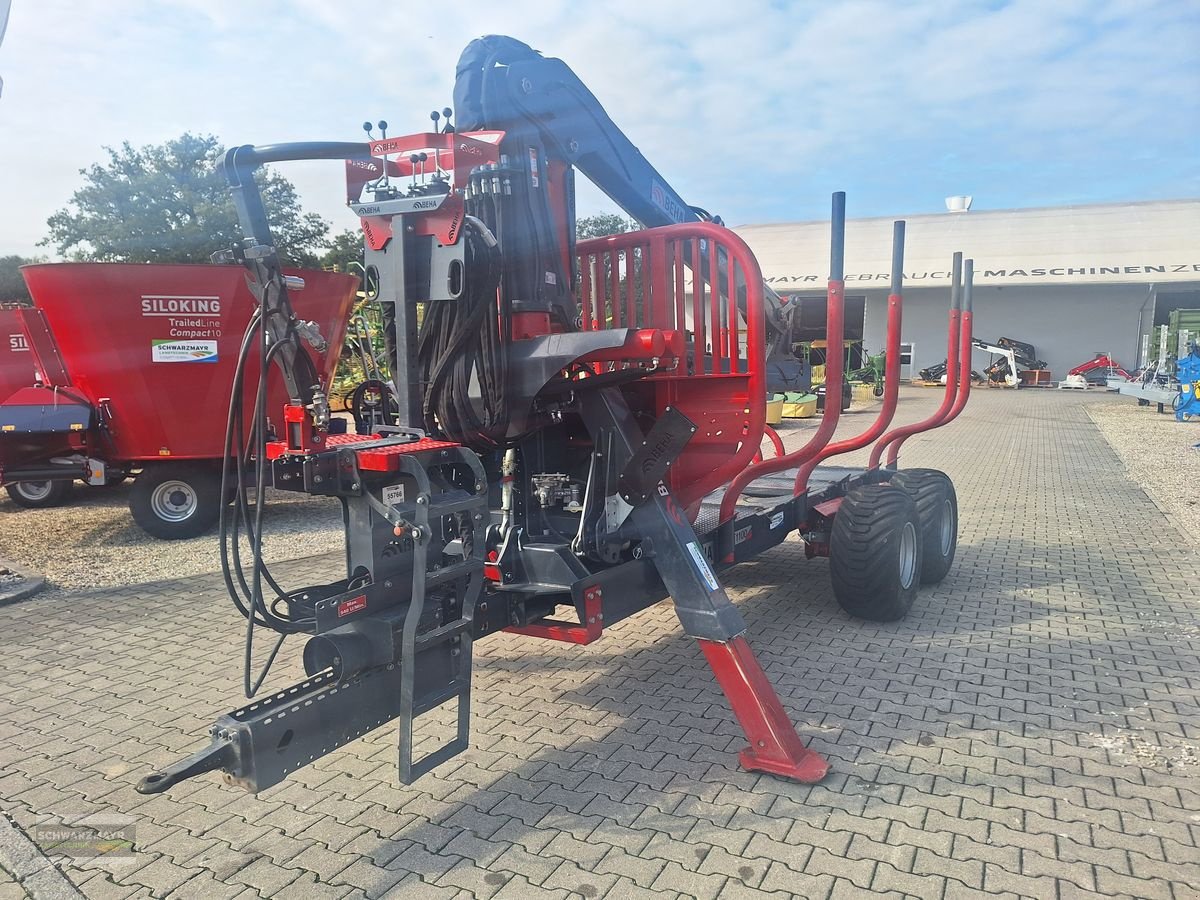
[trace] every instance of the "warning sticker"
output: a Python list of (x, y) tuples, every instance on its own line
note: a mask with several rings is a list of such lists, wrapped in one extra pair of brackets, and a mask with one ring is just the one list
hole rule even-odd
[(715, 591), (719, 589), (719, 584), (703, 552), (699, 547), (696, 542), (688, 542), (686, 546), (694, 561), (699, 572), (711, 590)]
[(365, 594), (340, 602), (338, 606), (338, 617), (343, 617), (354, 613), (366, 608), (367, 604), (367, 599)]
[(218, 362), (218, 341), (152, 340), (152, 362), (159, 363), (173, 363), (196, 362), (214, 363)]

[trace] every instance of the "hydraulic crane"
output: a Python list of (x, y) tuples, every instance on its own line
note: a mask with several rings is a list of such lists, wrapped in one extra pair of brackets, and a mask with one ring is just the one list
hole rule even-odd
[[(306, 143), (233, 148), (224, 162), (246, 240), (229, 255), (248, 269), (261, 306), (242, 347), (262, 346), (263, 370), (238, 376), (227, 434), (227, 481), (238, 481), (238, 499), (221, 525), (229, 593), (253, 629), (305, 635), (305, 680), (217, 719), (209, 747), (142, 780), (138, 790), (155, 793), (202, 772), (221, 769), (229, 782), (256, 791), (390, 720), (399, 719), (399, 775), (406, 784), (467, 747), (473, 642), (500, 631), (587, 644), (617, 622), (670, 596), (684, 631), (697, 640), (750, 742), (740, 759), (745, 768), (811, 782), (825, 776), (827, 762), (803, 745), (745, 638), (746, 625), (717, 574), (800, 531), (812, 555), (831, 555), (838, 602), (865, 618), (892, 619), (905, 614), (921, 582), (941, 580), (953, 559), (958, 514), (948, 477), (930, 470), (893, 471), (899, 445), (909, 435), (958, 415), (970, 384), (954, 370), (944, 406), (929, 422), (883, 434), (895, 408), (898, 370), (889, 372), (881, 416), (861, 440), (828, 445), (839, 411), (830, 408), (815, 439), (800, 450), (762, 460), (765, 407), (770, 359), (779, 378), (790, 378), (786, 307), (765, 287), (754, 255), (734, 233), (681, 199), (620, 131), (569, 68), (510, 38), (488, 36), (467, 46), (456, 71), (457, 127), (360, 143)], [(293, 313), (254, 173), (262, 165), (296, 159), (344, 160), (350, 207), (362, 221), (368, 282), (392, 316), (398, 423), (367, 436), (330, 434), (328, 408), (307, 352), (321, 337)], [(284, 591), (260, 559), (265, 484), (339, 499), (345, 511), (346, 577), (334, 583)], [(649, 229), (575, 245), (573, 179), (577, 167)], [(424, 758), (413, 758), (414, 718), (457, 700), (456, 737)], [(843, 195), (835, 195), (829, 293), (830, 341), (841, 344)], [(890, 461), (863, 470), (815, 468), (821, 458), (877, 440)], [(903, 224), (897, 223), (889, 317), (889, 367), (898, 359)], [(970, 276), (962, 284), (957, 263), (949, 342), (969, 339)], [(263, 401), (269, 364), (277, 363), (292, 399), (275, 428)], [(253, 430), (242, 434), (239, 404), (250, 376), (259, 378)], [(826, 378), (839, 391), (842, 368), (835, 361)], [(242, 564), (241, 536), (252, 546), (249, 572)], [(247, 650), (246, 690), (254, 693)]]

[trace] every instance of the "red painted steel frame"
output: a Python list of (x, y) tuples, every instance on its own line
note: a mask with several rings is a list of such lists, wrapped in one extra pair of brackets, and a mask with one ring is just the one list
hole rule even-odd
[(828, 773), (829, 764), (822, 756), (805, 746), (797, 734), (778, 697), (744, 637), (739, 636), (726, 643), (707, 640), (699, 641), (705, 656), (751, 746), (739, 754), (743, 768), (789, 778), (805, 783), (817, 783)]
[[(821, 423), (813, 437), (802, 447), (791, 453), (747, 467), (736, 476), (726, 489), (720, 509), (720, 522), (724, 523), (733, 517), (737, 501), (745, 487), (758, 478), (804, 464), (822, 450), (832, 437), (840, 417), (842, 389), (844, 353), (827, 353), (826, 370), (826, 403)], [(844, 280), (829, 280), (827, 290), (827, 346), (841, 348), (844, 341)]]
[[(887, 428), (894, 416), (898, 401), (900, 370), (900, 344), (902, 313), (902, 294), (889, 294), (888, 304), (884, 392), (881, 409), (875, 421), (866, 431), (855, 437), (827, 445), (802, 467), (796, 476), (795, 491), (798, 494), (806, 490), (808, 481), (814, 469), (824, 460), (835, 455), (863, 448), (880, 436)], [(829, 394), (827, 389), (826, 404), (828, 409)]]
[(960, 323), (960, 364), (958, 397), (949, 413), (941, 424), (945, 425), (952, 421), (961, 413), (969, 398), (971, 387), (971, 365), (973, 326), (972, 294), (973, 290), (973, 259), (967, 259), (964, 264), (964, 282)]
[[(692, 337), (692, 376), (684, 365), (651, 374), (626, 389), (640, 396), (635, 408), (659, 411), (671, 406), (689, 417), (699, 429), (668, 473), (666, 481), (682, 507), (690, 508), (753, 462), (761, 444), (766, 419), (765, 330), (761, 270), (751, 251), (735, 233), (713, 223), (694, 222), (582, 241), (577, 246), (581, 275), (582, 329), (588, 331), (611, 328), (656, 329), (682, 347), (690, 313)], [(618, 368), (624, 363), (610, 351), (604, 351), (604, 364)], [(745, 290), (745, 313), (738, 308), (739, 287)], [(723, 278), (719, 267), (722, 255), (727, 265)], [(706, 335), (706, 318), (711, 319), (711, 332)], [(655, 356), (671, 357), (670, 348)], [(687, 296), (689, 269), (691, 296)]]
[(961, 324), (961, 312), (958, 305), (959, 280), (961, 276), (961, 253), (955, 253), (954, 274), (952, 286), (952, 302), (948, 318), (948, 336), (946, 374), (947, 381), (942, 403), (934, 413), (924, 420), (894, 429), (879, 439), (872, 451), (867, 469), (878, 469), (884, 449), (889, 448), (888, 457), (889, 465), (895, 462), (901, 444), (912, 435), (938, 427), (947, 417), (957, 397)]
[[(940, 425), (945, 425), (952, 421), (961, 413), (967, 402), (971, 390), (972, 312), (968, 309), (964, 309), (961, 316), (960, 363), (958, 395), (952, 408)], [(889, 464), (894, 463), (898, 452), (899, 441), (893, 447), (893, 451), (889, 452)]]
[(783, 456), (786, 452), (783, 442), (774, 428), (769, 425), (765, 427), (765, 433), (772, 443), (776, 457)]
[(570, 643), (588, 644), (598, 639), (603, 633), (603, 619), (602, 606), (603, 592), (600, 587), (595, 586), (584, 589), (584, 612), (583, 621), (577, 624), (549, 618), (543, 618), (534, 623), (522, 626), (511, 626), (504, 628), (507, 632)]

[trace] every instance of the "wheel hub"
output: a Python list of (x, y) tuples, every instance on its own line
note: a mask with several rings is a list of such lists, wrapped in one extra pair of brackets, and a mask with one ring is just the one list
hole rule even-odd
[(40, 501), (48, 497), (52, 489), (52, 482), (48, 480), (42, 481), (26, 481), (18, 482), (17, 490), (30, 501)]
[(172, 479), (157, 486), (152, 494), (150, 505), (155, 515), (164, 521), (173, 522), (183, 522), (195, 513), (198, 503), (198, 499), (195, 489), (187, 483)]
[(943, 510), (941, 518), (940, 539), (942, 557), (949, 556), (956, 530), (955, 513), (953, 505), (948, 497), (943, 501)]
[(899, 556), (900, 582), (902, 589), (907, 590), (912, 586), (916, 569), (917, 556), (916, 551), (917, 538), (915, 525), (911, 522), (905, 522), (901, 531), (900, 537)]

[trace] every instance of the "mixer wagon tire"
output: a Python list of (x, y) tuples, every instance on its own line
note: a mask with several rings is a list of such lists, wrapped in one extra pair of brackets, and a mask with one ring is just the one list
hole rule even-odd
[(195, 537), (208, 531), (217, 523), (220, 511), (220, 472), (218, 467), (189, 463), (162, 463), (145, 467), (134, 481), (129, 503), (132, 516), (137, 524), (154, 537), (168, 540)]
[(61, 505), (69, 498), (73, 490), (73, 482), (66, 480), (46, 480), (44, 481), (23, 481), (7, 485), (5, 489), (13, 502), (22, 507), (30, 509), (50, 508)]
[(851, 615), (871, 621), (885, 622), (903, 619), (914, 602), (921, 581), (922, 531), (916, 504), (905, 490), (886, 484), (856, 487), (846, 494), (834, 518), (830, 540), (830, 571), (834, 595), (840, 606)]
[(943, 580), (953, 564), (957, 546), (958, 514), (956, 493), (951, 479), (943, 472), (931, 469), (910, 469), (897, 472), (889, 483), (906, 491), (916, 503), (922, 528), (921, 584), (936, 584)]

